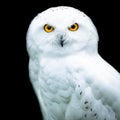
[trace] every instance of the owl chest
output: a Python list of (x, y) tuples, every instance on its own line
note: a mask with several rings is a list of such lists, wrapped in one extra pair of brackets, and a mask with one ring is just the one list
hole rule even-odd
[[(69, 63), (65, 61), (53, 60), (43, 60), (45, 61), (40, 61), (39, 74), (40, 87), (42, 94), (42, 98), (44, 102), (44, 104), (47, 108), (50, 111), (48, 112), (52, 111), (51, 115), (52, 114), (54, 114), (57, 118), (66, 119), (63, 117), (65, 117), (64, 115), (66, 111), (68, 105), (71, 100), (73, 93), (74, 93), (78, 78), (83, 77), (82, 75), (82, 71), (77, 65), (69, 64)], [(60, 117), (62, 116), (63, 118)]]
[[(83, 59), (85, 60), (83, 61), (79, 59), (76, 60), (72, 59), (71, 61), (59, 60), (53, 60), (43, 59), (45, 60), (39, 62), (39, 77), (41, 93), (44, 104), (49, 112), (51, 116), (55, 116), (56, 120), (60, 120), (56, 118), (59, 118), (63, 120), (74, 120), (75, 115), (77, 119), (81, 119), (88, 120), (89, 118), (92, 120), (96, 119), (101, 120), (105, 120), (106, 118), (110, 120), (116, 120), (115, 117), (114, 112), (111, 108), (104, 106), (102, 102), (96, 99), (92, 91), (91, 87), (87, 84), (86, 79), (86, 66), (90, 66), (89, 64), (85, 65), (86, 64), (83, 64), (88, 62), (84, 61), (89, 59)], [(99, 110), (96, 108), (100, 108)], [(102, 114), (101, 110), (103, 110)], [(65, 119), (65, 117), (67, 118), (69, 119)], [(73, 112), (76, 111), (78, 112)]]
[(70, 64), (64, 61), (54, 60), (43, 60), (45, 61), (40, 61), (40, 65), (39, 76), (41, 84), (41, 90), (42, 90), (45, 97), (49, 99), (59, 103), (59, 102), (63, 101), (64, 102), (69, 102), (69, 101), (74, 90), (77, 82), (79, 77), (79, 79), (84, 77), (83, 72), (78, 65)]

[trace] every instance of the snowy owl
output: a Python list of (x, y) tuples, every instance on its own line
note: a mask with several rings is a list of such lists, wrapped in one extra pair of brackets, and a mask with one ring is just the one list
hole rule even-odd
[(29, 72), (30, 80), (32, 84), (39, 102), (40, 106), (43, 116), (44, 120), (120, 120), (120, 73), (118, 72), (110, 65), (104, 60), (100, 56), (98, 52), (98, 43), (99, 37), (96, 28), (90, 18), (84, 13), (74, 8), (70, 7), (61, 6), (57, 7), (50, 8), (37, 15), (33, 20), (30, 25), (27, 34), (27, 50), (30, 58), (29, 63)]

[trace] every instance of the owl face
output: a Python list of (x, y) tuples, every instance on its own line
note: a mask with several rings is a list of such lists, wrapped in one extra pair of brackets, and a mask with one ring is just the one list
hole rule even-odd
[(59, 56), (66, 55), (74, 54), (74, 53), (86, 51), (87, 52), (93, 52), (97, 51), (97, 47), (98, 35), (95, 27), (90, 19), (84, 13), (77, 10), (73, 8), (69, 7), (58, 7), (54, 8), (51, 8), (37, 15), (32, 22), (29, 28), (27, 36), (27, 41), (28, 49), (30, 49), (37, 55), (38, 53), (42, 54)]

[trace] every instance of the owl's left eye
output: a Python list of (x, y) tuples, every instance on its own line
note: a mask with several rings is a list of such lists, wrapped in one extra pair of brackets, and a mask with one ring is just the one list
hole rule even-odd
[(68, 28), (70, 31), (77, 31), (79, 27), (80, 26), (76, 23), (75, 23), (72, 25)]
[(46, 24), (44, 26), (44, 30), (49, 33), (50, 31), (51, 33), (54, 29), (54, 27), (50, 25)]

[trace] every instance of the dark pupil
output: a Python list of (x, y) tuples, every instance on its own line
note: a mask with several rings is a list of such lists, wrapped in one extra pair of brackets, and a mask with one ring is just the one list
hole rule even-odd
[(72, 25), (71, 28), (74, 29), (75, 27), (75, 25)]
[(51, 26), (48, 26), (47, 29), (50, 30), (51, 28)]

